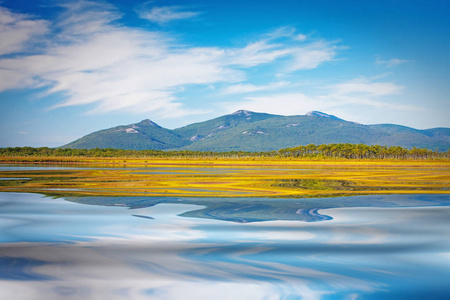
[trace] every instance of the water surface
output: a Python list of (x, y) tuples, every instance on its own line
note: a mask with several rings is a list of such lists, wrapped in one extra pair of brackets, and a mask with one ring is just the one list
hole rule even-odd
[(0, 193), (0, 298), (5, 299), (422, 299), (448, 299), (450, 292), (450, 197), (446, 195), (391, 195), (288, 199), (266, 198), (100, 197), (70, 197), (54, 198), (38, 194), (22, 193)]

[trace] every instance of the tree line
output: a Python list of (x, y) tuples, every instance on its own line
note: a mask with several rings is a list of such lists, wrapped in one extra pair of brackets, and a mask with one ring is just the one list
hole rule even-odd
[(342, 144), (326, 144), (316, 145), (312, 144), (298, 147), (281, 149), (276, 152), (282, 157), (316, 157), (333, 158), (356, 159), (428, 159), (449, 158), (450, 151), (444, 152), (435, 151), (424, 148), (415, 148), (409, 149), (398, 146), (387, 146), (373, 145), (341, 143)]
[(84, 149), (35, 147), (14, 147), (0, 148), (0, 156), (5, 157), (12, 157), (16, 156), (25, 157), (96, 157), (145, 158), (149, 157), (160, 158), (253, 158), (257, 157), (262, 158), (294, 158), (317, 159), (325, 158), (344, 159), (445, 159), (450, 158), (450, 149), (444, 153), (423, 148), (415, 148), (409, 149), (398, 146), (388, 146), (342, 143), (340, 144), (325, 144), (317, 145), (311, 144), (307, 145), (281, 149), (277, 151), (261, 152), (232, 151), (226, 152), (198, 151), (191, 151), (187, 150), (179, 151), (149, 150), (133, 150), (106, 148)]

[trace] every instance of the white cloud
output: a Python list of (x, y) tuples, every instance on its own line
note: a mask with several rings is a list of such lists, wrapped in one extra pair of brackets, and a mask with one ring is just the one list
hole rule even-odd
[(149, 10), (144, 8), (138, 9), (138, 13), (141, 19), (142, 18), (158, 24), (163, 25), (169, 22), (177, 20), (189, 19), (197, 16), (200, 14), (199, 12), (185, 11), (183, 7), (177, 6), (163, 6), (161, 7), (154, 7)]
[(230, 63), (233, 64), (245, 67), (250, 67), (262, 64), (271, 62), (280, 57), (288, 55), (292, 52), (291, 49), (283, 47), (284, 45), (269, 44), (267, 41), (257, 41), (259, 42), (252, 43), (243, 48), (239, 49), (233, 49), (228, 51), (227, 53), (230, 58)]
[(32, 17), (25, 14), (14, 13), (4, 8), (0, 7), (0, 55), (3, 55), (25, 50), (26, 43), (38, 36), (45, 34), (48, 30), (46, 21), (33, 19)]
[(224, 89), (223, 88), (222, 94), (228, 95), (231, 94), (240, 94), (254, 92), (270, 90), (290, 86), (290, 84), (291, 83), (282, 81), (283, 82), (277, 82), (266, 85), (241, 84), (237, 84), (229, 86)]
[(297, 47), (292, 50), (293, 60), (287, 68), (287, 71), (293, 71), (317, 68), (321, 63), (332, 61), (336, 55), (337, 46), (332, 44), (321, 42), (315, 42), (315, 43), (302, 47)]
[(376, 97), (390, 95), (395, 95), (400, 93), (404, 88), (403, 86), (400, 86), (390, 82), (374, 82), (363, 78), (361, 79), (357, 79), (350, 81), (338, 84), (333, 85), (329, 87), (333, 92), (332, 94), (335, 96), (365, 95), (371, 97)]
[[(319, 95), (312, 96), (297, 92), (295, 93), (281, 93), (262, 96), (247, 97), (243, 100), (239, 102), (229, 103), (224, 104), (225, 109), (230, 112), (234, 111), (238, 109), (243, 109), (260, 112), (269, 112), (284, 115), (295, 115), (304, 114), (309, 111), (318, 110), (327, 112), (336, 111), (343, 107), (350, 105), (361, 105), (376, 108), (383, 108), (401, 110), (420, 110), (421, 108), (410, 105), (399, 104), (391, 101), (383, 101), (383, 97), (399, 95), (404, 88), (391, 82), (381, 82), (363, 78), (359, 78), (353, 80), (332, 85), (324, 88), (325, 92)], [(245, 91), (245, 89), (254, 89), (257, 87), (251, 86), (238, 86), (234, 89)]]
[[(101, 11), (96, 5), (85, 2), (81, 5), (66, 5), (68, 17), (56, 25), (64, 31), (43, 54), (22, 56), (0, 60), (0, 74), (4, 79), (0, 84), (1, 90), (15, 88), (38, 87), (44, 85), (50, 86), (48, 94), (61, 92), (67, 99), (54, 107), (58, 107), (96, 103), (95, 113), (127, 109), (134, 111), (155, 111), (167, 116), (170, 109), (174, 115), (194, 113), (182, 108), (180, 103), (176, 102), (174, 94), (179, 87), (188, 84), (208, 84), (222, 81), (233, 82), (241, 78), (240, 72), (226, 67), (222, 63), (224, 51), (216, 48), (188, 48), (172, 47), (169, 40), (161, 34), (111, 25), (110, 22), (118, 17), (117, 12), (106, 7)], [(84, 23), (85, 31), (81, 33), (74, 29)]]
[(237, 85), (233, 85), (229, 86), (222, 91), (222, 93), (226, 95), (231, 94), (236, 94), (247, 93), (256, 91), (260, 91), (266, 89), (262, 86), (256, 86), (252, 84), (235, 84)]
[(303, 34), (299, 33), (296, 32), (296, 28), (289, 26), (284, 26), (286, 27), (281, 27), (275, 30), (264, 35), (265, 38), (269, 40), (273, 40), (282, 38), (286, 38), (291, 39), (297, 41), (303, 41), (307, 40), (308, 36), (308, 35)]
[(307, 36), (303, 34), (297, 34), (294, 38), (299, 41), (303, 41), (307, 39)]
[[(199, 47), (182, 45), (165, 33), (123, 26), (119, 22), (121, 15), (113, 5), (87, 1), (63, 2), (64, 12), (52, 23), (42, 20), (32, 19), (25, 15), (15, 14), (3, 8), (0, 13), (3, 32), (21, 32), (20, 38), (7, 36), (2, 42), (2, 52), (16, 54), (9, 57), (0, 58), (0, 92), (11, 89), (47, 87), (46, 94), (61, 94), (61, 101), (53, 108), (80, 105), (93, 105), (92, 112), (96, 113), (123, 110), (142, 113), (151, 111), (158, 117), (175, 117), (206, 112), (206, 110), (188, 110), (175, 95), (186, 85), (203, 85), (207, 86), (218, 83), (232, 84), (224, 92), (230, 94), (276, 89), (289, 84), (281, 82), (260, 86), (242, 83), (246, 76), (244, 69), (273, 62), (283, 57), (282, 65), (275, 65), (279, 69), (285, 69), (284, 65), (296, 66), (290, 70), (310, 69), (332, 59), (336, 54), (336, 44), (320, 41), (305, 41), (306, 37), (300, 35), (292, 28), (284, 28), (262, 36), (258, 41), (247, 44), (240, 48)], [(58, 33), (51, 36), (46, 36), (38, 53), (24, 53), (32, 44), (34, 37), (41, 37), (46, 31)], [(166, 20), (181, 18), (183, 11), (179, 8), (165, 10)]]
[(389, 60), (380, 60), (378, 57), (375, 62), (377, 64), (385, 65), (387, 67), (394, 67), (398, 65), (411, 62), (412, 61), (407, 60), (397, 59), (398, 58), (393, 58)]
[(299, 70), (313, 69), (326, 62), (332, 61), (335, 57), (339, 48), (336, 43), (321, 41), (312, 41), (308, 43), (302, 43), (306, 40), (306, 36), (299, 34), (295, 34), (295, 31), (283, 27), (281, 29), (265, 35), (261, 40), (249, 44), (243, 48), (237, 49), (231, 49), (226, 52), (230, 58), (230, 63), (243, 67), (251, 67), (262, 64), (272, 62), (280, 58), (287, 58), (286, 66), (283, 68), (283, 72), (288, 73)]
[(59, 38), (71, 41), (82, 39), (87, 34), (91, 34), (109, 30), (111, 26), (106, 26), (116, 20), (120, 19), (122, 15), (114, 6), (103, 1), (93, 1), (80, 0), (76, 1), (70, 1), (60, 2), (57, 4), (66, 10), (57, 19), (55, 26), (63, 30), (63, 31)]
[[(358, 78), (353, 80), (329, 86), (328, 88), (330, 92), (319, 97), (337, 104), (333, 106), (352, 105), (362, 105), (377, 108), (384, 108), (398, 110), (419, 110), (423, 109), (416, 106), (400, 104), (392, 101), (392, 97), (401, 94), (405, 87), (391, 82), (386, 82), (374, 81), (374, 79)], [(392, 96), (386, 101), (382, 100), (388, 96)]]

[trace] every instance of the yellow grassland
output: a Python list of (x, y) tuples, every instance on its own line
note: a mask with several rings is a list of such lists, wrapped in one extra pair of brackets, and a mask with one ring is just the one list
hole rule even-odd
[[(28, 179), (1, 180), (0, 191), (17, 192), (41, 192), (47, 194), (129, 196), (217, 197), (303, 197), (374, 194), (385, 194), (450, 193), (450, 161), (446, 160), (431, 161), (401, 160), (309, 160), (252, 158), (248, 159), (223, 159), (129, 158), (78, 158), (0, 157), (0, 164), (16, 163), (75, 166), (64, 170), (20, 171), (0, 171), (0, 178), (30, 178)], [(89, 167), (89, 169), (79, 169), (75, 167)]]

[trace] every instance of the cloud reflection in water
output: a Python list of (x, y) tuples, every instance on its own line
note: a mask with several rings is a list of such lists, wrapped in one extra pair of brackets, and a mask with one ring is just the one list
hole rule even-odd
[(0, 233), (0, 288), (2, 297), (18, 299), (77, 299), (81, 298), (98, 299), (273, 299), (378, 299), (411, 299), (427, 295), (436, 298), (447, 296), (450, 292), (445, 280), (450, 277), (450, 242), (448, 238), (450, 205), (449, 197), (444, 195), (419, 195), (367, 196), (313, 199), (222, 199), (115, 197), (108, 198), (96, 197), (53, 199), (34, 194), (12, 194), (0, 193)]

